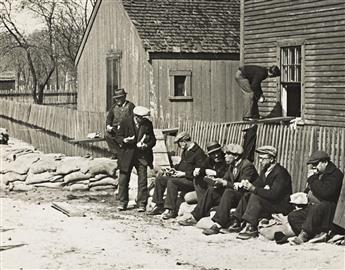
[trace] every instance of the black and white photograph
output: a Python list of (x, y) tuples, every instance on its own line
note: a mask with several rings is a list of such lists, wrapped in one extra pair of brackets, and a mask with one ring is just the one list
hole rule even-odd
[(159, 270), (302, 269), (345, 270), (345, 30), (345, 0), (0, 0), (0, 270), (107, 270), (128, 269)]

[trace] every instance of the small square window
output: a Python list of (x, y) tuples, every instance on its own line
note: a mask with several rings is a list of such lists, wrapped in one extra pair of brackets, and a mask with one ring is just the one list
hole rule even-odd
[(172, 101), (188, 101), (192, 100), (191, 85), (191, 71), (181, 70), (171, 70), (169, 71), (170, 81), (170, 95), (169, 99)]
[(186, 80), (186, 76), (174, 76), (174, 96), (186, 96), (186, 84), (185, 86)]

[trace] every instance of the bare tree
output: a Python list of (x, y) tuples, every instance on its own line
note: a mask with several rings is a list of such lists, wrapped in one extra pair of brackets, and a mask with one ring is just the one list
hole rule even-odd
[[(0, 0), (0, 30), (4, 31), (8, 34), (10, 42), (6, 42), (6, 50), (12, 52), (20, 50), (24, 52), (29, 71), (32, 82), (32, 94), (34, 102), (40, 104), (43, 102), (44, 89), (47, 85), (58, 65), (62, 65), (64, 70), (70, 70), (75, 74), (74, 60), (76, 56), (79, 45), (86, 27), (89, 13), (90, 5), (95, 4), (94, 0)], [(13, 15), (24, 10), (30, 12), (37, 19), (41, 21), (43, 28), (29, 35), (20, 29)]]

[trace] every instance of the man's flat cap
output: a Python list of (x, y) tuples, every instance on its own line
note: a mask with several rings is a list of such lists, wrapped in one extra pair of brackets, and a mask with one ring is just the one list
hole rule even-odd
[(209, 154), (210, 154), (219, 150), (221, 150), (221, 145), (216, 141), (213, 141), (209, 142), (206, 146), (208, 155)]
[(177, 143), (182, 140), (190, 140), (191, 138), (189, 134), (187, 132), (183, 131), (183, 132), (178, 133), (175, 138), (174, 141), (174, 143)]
[(319, 162), (321, 160), (325, 160), (330, 158), (330, 157), (326, 152), (322, 151), (315, 151), (310, 157), (308, 161), (307, 160), (307, 164), (313, 164)]
[(144, 117), (145, 116), (149, 116), (150, 114), (150, 110), (148, 108), (141, 106), (137, 106), (133, 109), (133, 113), (136, 115)]
[(275, 147), (268, 145), (264, 145), (266, 146), (262, 146), (256, 149), (256, 152), (261, 155), (267, 154), (268, 155), (273, 156), (271, 157), (276, 157), (277, 153), (277, 149)]
[(229, 153), (238, 155), (242, 155), (244, 151), (243, 147), (241, 145), (237, 144), (229, 144), (224, 147), (224, 151), (225, 153)]

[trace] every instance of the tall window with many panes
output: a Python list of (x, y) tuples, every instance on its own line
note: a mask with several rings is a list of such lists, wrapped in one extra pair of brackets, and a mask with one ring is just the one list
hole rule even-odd
[(302, 68), (301, 63), (301, 46), (290, 46), (288, 47), (281, 47), (281, 53), (280, 57), (281, 61), (281, 73), (282, 99), (282, 104), (284, 115), (289, 116), (301, 117), (301, 72)]

